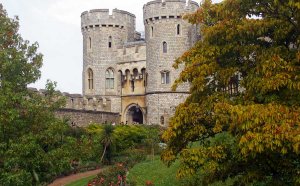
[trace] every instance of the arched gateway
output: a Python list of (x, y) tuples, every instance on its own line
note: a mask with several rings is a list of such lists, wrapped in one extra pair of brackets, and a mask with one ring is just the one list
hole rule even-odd
[(129, 106), (127, 110), (126, 117), (127, 124), (128, 123), (134, 123), (143, 124), (144, 118), (143, 113), (141, 109), (138, 105), (134, 104), (130, 106)]

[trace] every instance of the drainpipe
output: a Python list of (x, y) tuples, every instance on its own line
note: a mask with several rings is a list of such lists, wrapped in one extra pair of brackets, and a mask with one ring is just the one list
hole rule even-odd
[(159, 123), (156, 123), (160, 125), (160, 120), (159, 122), (160, 118), (159, 116), (160, 112), (160, 99), (159, 98), (160, 94), (158, 92), (158, 115), (157, 122)]
[(122, 85), (122, 80), (123, 82), (122, 77), (122, 71), (120, 72), (121, 76), (120, 78), (121, 84), (120, 83), (121, 87), (119, 88), (121, 88), (120, 92), (121, 104), (121, 119), (120, 124), (122, 121), (123, 117), (123, 113), (122, 100), (122, 88), (123, 90)]

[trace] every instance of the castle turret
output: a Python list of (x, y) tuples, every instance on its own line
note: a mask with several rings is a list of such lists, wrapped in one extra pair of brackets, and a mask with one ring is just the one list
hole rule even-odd
[(182, 69), (175, 70), (172, 66), (176, 58), (178, 58), (196, 42), (197, 38), (198, 30), (196, 25), (189, 24), (187, 21), (182, 19), (183, 14), (194, 12), (198, 8), (198, 4), (192, 1), (178, 0), (154, 0), (144, 5), (144, 13), (145, 35), (147, 51), (146, 56), (147, 75), (148, 73), (146, 92), (147, 118), (147, 122), (150, 124), (158, 124), (165, 125), (168, 123), (169, 117), (173, 115), (176, 106), (185, 100), (188, 95), (189, 88), (187, 84), (185, 84), (180, 87), (174, 92), (170, 89), (175, 80), (179, 75)]
[(117, 106), (112, 108), (112, 112), (120, 112), (120, 82), (117, 80), (120, 79), (116, 69), (117, 60), (116, 59), (118, 48), (123, 47), (124, 43), (134, 41), (136, 36), (135, 29), (135, 15), (128, 12), (116, 9), (113, 10), (111, 16), (108, 9), (93, 9), (95, 10), (86, 11), (81, 14), (81, 26), (83, 37), (83, 95), (86, 96), (105, 96), (112, 100), (112, 104)]

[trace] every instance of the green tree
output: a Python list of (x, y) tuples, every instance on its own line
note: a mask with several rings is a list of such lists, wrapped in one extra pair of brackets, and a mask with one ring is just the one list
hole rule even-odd
[[(168, 129), (163, 135), (168, 144), (168, 149), (162, 154), (162, 158), (168, 165), (178, 158), (182, 163), (177, 175), (181, 178), (200, 173), (202, 174), (202, 184), (208, 184), (233, 178), (237, 184), (246, 184), (263, 182), (269, 184), (274, 183), (278, 185), (295, 185), (300, 184), (300, 106), (300, 50), (300, 4), (298, 0), (226, 0), (218, 4), (212, 4), (210, 0), (205, 0), (196, 12), (185, 17), (192, 23), (200, 24), (202, 38), (192, 48), (177, 59), (174, 67), (178, 68), (181, 64), (186, 66), (174, 84), (174, 90), (181, 82), (190, 82), (191, 86), (190, 90), (191, 94), (183, 104), (179, 105)], [(239, 94), (230, 94), (229, 90), (233, 88), (236, 82), (238, 76), (240, 90)], [(193, 142), (197, 142), (196, 147)]]
[(104, 125), (103, 130), (101, 136), (101, 143), (103, 146), (103, 152), (101, 157), (100, 162), (102, 162), (105, 155), (106, 155), (106, 160), (107, 158), (109, 165), (111, 162), (111, 146), (113, 142), (113, 138), (114, 126), (109, 124), (105, 124), (107, 125)]
[[(48, 180), (57, 173), (61, 173), (65, 169), (61, 168), (59, 172), (55, 172), (59, 166), (66, 167), (69, 161), (67, 154), (59, 150), (64, 141), (63, 137), (64, 131), (68, 128), (67, 124), (55, 118), (54, 111), (60, 107), (63, 103), (63, 99), (60, 99), (55, 89), (55, 83), (48, 82), (46, 88), (46, 94), (42, 96), (28, 89), (27, 85), (34, 82), (39, 79), (41, 74), (39, 69), (42, 65), (42, 54), (37, 53), (38, 43), (31, 45), (18, 34), (19, 25), (18, 24), (18, 18), (12, 19), (8, 18), (6, 12), (0, 3), (0, 185), (16, 186), (20, 185), (24, 186), (29, 185), (38, 185)], [(58, 156), (64, 156), (60, 162), (51, 162)]]

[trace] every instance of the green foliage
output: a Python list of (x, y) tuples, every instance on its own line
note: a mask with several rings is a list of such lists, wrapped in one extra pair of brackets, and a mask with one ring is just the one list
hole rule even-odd
[(95, 153), (99, 153), (102, 149), (96, 148), (98, 151), (91, 149), (97, 146), (93, 140), (91, 140), (84, 130), (74, 129), (69, 126), (66, 122), (55, 118), (54, 112), (64, 104), (64, 99), (55, 91), (56, 83), (47, 82), (45, 96), (40, 95), (27, 89), (27, 85), (34, 82), (40, 78), (40, 68), (42, 64), (42, 55), (37, 52), (38, 43), (31, 45), (18, 34), (18, 22), (17, 18), (13, 19), (8, 18), (6, 13), (0, 3), (0, 185), (10, 186), (20, 185), (24, 186), (29, 185), (42, 185), (49, 181), (55, 177), (70, 171), (74, 168), (71, 162), (75, 160), (79, 162), (94, 160)]
[(141, 144), (146, 137), (147, 129), (146, 127), (135, 125), (119, 125), (121, 126), (117, 126), (114, 132), (114, 136), (116, 141), (116, 150), (117, 148), (119, 152), (120, 151), (130, 148), (134, 148), (137, 144)]
[(115, 165), (107, 170), (98, 175), (97, 178), (90, 181), (90, 185), (107, 185), (113, 182), (113, 185), (118, 185), (118, 181), (120, 183), (126, 181), (129, 185), (135, 185), (132, 179), (129, 184), (126, 180), (126, 174), (129, 168), (133, 167), (136, 164), (146, 159), (148, 153), (149, 155), (148, 147), (152, 148), (154, 145), (155, 147), (159, 140), (159, 132), (160, 132), (158, 127), (152, 127), (141, 125), (119, 125), (115, 126), (109, 125), (92, 125), (87, 128), (87, 131), (91, 134), (99, 135), (102, 140), (104, 146), (103, 153), (104, 155), (105, 151), (105, 144), (109, 145), (107, 149), (109, 149), (111, 157), (111, 162), (115, 162)]
[[(177, 107), (175, 115), (171, 120), (170, 126), (164, 134), (164, 138), (168, 144), (167, 150), (163, 153), (162, 158), (167, 164), (171, 164), (176, 159), (180, 159), (181, 165), (177, 175), (182, 178), (197, 174), (204, 178), (204, 185), (233, 178), (234, 183), (254, 184), (258, 183), (286, 185), (295, 185), (300, 184), (300, 126), (299, 116), (300, 112), (300, 81), (299, 77), (300, 57), (299, 49), (300, 45), (300, 7), (298, 2), (294, 0), (287, 1), (269, 0), (264, 1), (256, 0), (226, 0), (218, 4), (212, 4), (210, 0), (205, 0), (196, 12), (185, 17), (191, 22), (201, 24), (202, 39), (192, 48), (177, 59), (174, 67), (178, 68), (181, 64), (186, 66), (174, 84), (174, 90), (181, 82), (191, 82), (191, 94), (185, 102)], [(240, 87), (244, 89), (234, 96), (227, 93), (224, 89), (230, 86), (232, 77), (240, 76)], [(200, 147), (189, 147), (191, 142), (200, 141)]]
[(86, 130), (89, 134), (93, 134), (98, 135), (96, 134), (100, 135), (103, 131), (103, 127), (101, 125), (97, 124), (93, 124), (89, 125), (86, 129)]
[(131, 167), (137, 163), (138, 163), (146, 159), (147, 155), (147, 152), (143, 149), (139, 148), (141, 149), (128, 149), (120, 153), (118, 153), (118, 155), (114, 157), (114, 162), (123, 162), (129, 167)]
[(103, 126), (103, 129), (101, 135), (101, 139), (100, 141), (103, 146), (103, 151), (100, 162), (102, 162), (103, 159), (105, 155), (105, 157), (108, 162), (108, 164), (111, 164), (111, 159), (112, 153), (111, 146), (113, 142), (114, 138), (113, 139), (113, 134), (115, 127), (113, 125), (107, 124)]
[(89, 181), (89, 185), (98, 186), (114, 185), (116, 186), (126, 184), (126, 179), (127, 167), (126, 165), (122, 163), (119, 163), (105, 169), (98, 174), (96, 178), (95, 178), (91, 181)]

